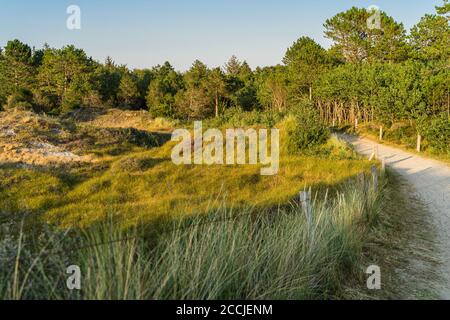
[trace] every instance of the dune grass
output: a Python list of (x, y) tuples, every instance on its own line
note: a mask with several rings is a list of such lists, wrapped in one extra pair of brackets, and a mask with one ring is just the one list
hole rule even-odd
[[(363, 274), (363, 270), (359, 265), (368, 233), (378, 220), (382, 200), (381, 193), (373, 189), (369, 183), (364, 186), (347, 183), (339, 192), (317, 197), (313, 205), (313, 219), (309, 223), (300, 207), (294, 202), (274, 210), (259, 210), (253, 206), (234, 211), (223, 205), (209, 214), (177, 219), (158, 228), (152, 228), (152, 233), (139, 227), (124, 229), (111, 218), (85, 229), (50, 231), (46, 228), (24, 233), (22, 220), (18, 217), (14, 228), (1, 228), (0, 259), (4, 267), (0, 271), (0, 299), (262, 299), (309, 299), (340, 298), (346, 278), (359, 279)], [(66, 268), (70, 265), (79, 265), (82, 273), (82, 291), (71, 291), (66, 288)], [(12, 236), (13, 229), (18, 232)]]
[(209, 212), (224, 204), (230, 209), (248, 206), (262, 208), (273, 207), (287, 202), (296, 196), (302, 188), (312, 187), (314, 191), (332, 188), (363, 171), (369, 172), (371, 162), (362, 161), (348, 154), (348, 150), (339, 148), (336, 141), (328, 143), (334, 155), (330, 156), (310, 155), (281, 156), (280, 171), (276, 176), (260, 176), (260, 166), (175, 166), (170, 159), (171, 143), (149, 150), (139, 149), (112, 157), (112, 160), (69, 170), (35, 170), (4, 166), (0, 171), (0, 209), (4, 212), (29, 212), (50, 222), (66, 226), (88, 226), (101, 220), (108, 216), (114, 216), (126, 226), (148, 222), (167, 216), (187, 215), (202, 212)]
[[(363, 188), (348, 183), (360, 172), (368, 172), (372, 163), (359, 158), (341, 142), (333, 138), (325, 145), (296, 155), (281, 154), (279, 174), (272, 176), (260, 176), (260, 166), (175, 166), (170, 159), (172, 142), (159, 146), (142, 146), (120, 136), (119, 143), (92, 145), (89, 152), (95, 152), (98, 161), (67, 167), (23, 166), (12, 163), (0, 165), (0, 264), (0, 298), (7, 299), (259, 299), (295, 299), (340, 297), (346, 276), (361, 277), (361, 271), (358, 265), (362, 255), (364, 242), (379, 213), (379, 193), (367, 185)], [(305, 187), (310, 187), (317, 196), (312, 223), (308, 224), (297, 202), (292, 202)], [(67, 267), (74, 264), (82, 267), (82, 291), (68, 291), (65, 285)], [(89, 133), (103, 134), (84, 123)]]

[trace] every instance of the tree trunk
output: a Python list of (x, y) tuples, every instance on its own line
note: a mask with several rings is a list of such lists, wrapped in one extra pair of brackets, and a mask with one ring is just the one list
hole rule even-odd
[(219, 101), (217, 92), (216, 91), (215, 102), (215, 115), (217, 119), (219, 116)]

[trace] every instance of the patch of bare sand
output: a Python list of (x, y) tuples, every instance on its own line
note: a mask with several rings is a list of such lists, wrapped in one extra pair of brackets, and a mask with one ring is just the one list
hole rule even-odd
[(92, 161), (92, 157), (88, 156), (80, 156), (67, 150), (63, 143), (57, 143), (64, 140), (68, 133), (55, 120), (44, 116), (40, 116), (30, 112), (9, 112), (0, 114), (0, 163), (37, 166), (42, 166), (75, 165)]

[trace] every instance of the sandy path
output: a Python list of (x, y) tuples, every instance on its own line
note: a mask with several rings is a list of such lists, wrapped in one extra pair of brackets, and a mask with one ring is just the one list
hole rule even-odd
[(438, 273), (442, 280), (438, 285), (438, 295), (444, 299), (450, 299), (450, 167), (438, 161), (424, 158), (395, 148), (376, 143), (368, 139), (347, 135), (339, 135), (339, 137), (351, 143), (355, 148), (357, 152), (368, 156), (373, 153), (375, 144), (378, 149), (379, 159), (385, 158), (387, 166), (404, 177), (410, 184), (413, 188), (415, 194), (424, 204), (431, 215), (431, 223), (435, 230), (438, 241), (437, 245), (439, 249), (438, 257), (442, 262)]

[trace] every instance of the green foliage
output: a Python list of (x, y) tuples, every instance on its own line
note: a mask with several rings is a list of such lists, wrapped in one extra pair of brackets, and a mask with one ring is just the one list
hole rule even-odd
[(152, 70), (146, 69), (141, 70), (137, 69), (136, 68), (133, 72), (134, 77), (136, 81), (137, 85), (138, 92), (134, 108), (142, 109), (146, 109), (146, 97), (149, 86), (154, 76)]
[(221, 106), (223, 107), (227, 92), (226, 87), (226, 79), (225, 75), (220, 68), (215, 68), (209, 73), (208, 82), (209, 83), (208, 88), (208, 92), (212, 100), (213, 100), (215, 116), (217, 118), (220, 114), (221, 110)]
[[(417, 130), (416, 126), (412, 126), (410, 122), (395, 122), (388, 128), (384, 131), (384, 139), (388, 141), (392, 141), (408, 147), (412, 148), (416, 147), (417, 135)], [(375, 134), (379, 132), (376, 127)]]
[(417, 25), (412, 28), (410, 36), (414, 56), (425, 61), (449, 61), (450, 57), (450, 27), (447, 18), (442, 16), (426, 14)]
[[(254, 73), (246, 61), (242, 62), (238, 60), (236, 56), (232, 56), (228, 62), (224, 65), (225, 73), (221, 78), (221, 82), (220, 86), (222, 90), (219, 101), (219, 108), (216, 108), (216, 116), (220, 113), (220, 109), (223, 109), (237, 107), (246, 111), (250, 111), (258, 108), (259, 106), (256, 94), (257, 89), (255, 83), (255, 77)], [(210, 87), (214, 93), (214, 89), (208, 84), (209, 89)]]
[(5, 48), (1, 53), (0, 64), (0, 102), (5, 103), (7, 97), (18, 90), (25, 88), (31, 90), (35, 84), (35, 71), (31, 63), (32, 62), (33, 52), (29, 46), (17, 40), (8, 41), (8, 42)]
[[(385, 12), (375, 12), (362, 8), (353, 7), (332, 17), (325, 22), (325, 34), (334, 44), (327, 51), (309, 37), (301, 37), (288, 49), (283, 60), (284, 64), (252, 70), (248, 63), (232, 56), (223, 68), (209, 68), (197, 59), (187, 72), (178, 72), (168, 63), (151, 69), (131, 70), (125, 65), (116, 65), (109, 56), (104, 63), (95, 62), (82, 50), (70, 45), (57, 50), (46, 45), (42, 50), (36, 50), (18, 40), (9, 41), (0, 53), (0, 106), (6, 105), (10, 96), (12, 104), (20, 103), (22, 108), (30, 108), (30, 103), (34, 110), (59, 114), (82, 106), (99, 107), (122, 107), (128, 109), (148, 109), (153, 117), (175, 118), (184, 120), (216, 118), (218, 123), (273, 123), (271, 114), (264, 120), (258, 111), (280, 114), (285, 113), (289, 106), (299, 103), (308, 96), (328, 124), (341, 125), (358, 120), (384, 124), (387, 128), (396, 123), (410, 122), (412, 127), (419, 118), (430, 119), (449, 110), (450, 71), (448, 67), (450, 60), (449, 2), (444, 0), (443, 5), (436, 8), (436, 13), (426, 15), (412, 28), (408, 38), (403, 25), (397, 22)], [(21, 89), (27, 89), (33, 93), (32, 100), (11, 97)], [(380, 28), (370, 25), (378, 14), (380, 18)]]
[[(437, 13), (441, 15), (445, 15), (450, 13), (450, 2), (448, 0), (444, 0), (444, 2), (442, 6), (438, 6), (436, 7)], [(447, 18), (449, 18), (448, 15)]]
[(8, 94), (8, 90), (7, 86), (8, 84), (8, 80), (6, 72), (7, 64), (6, 60), (0, 51), (0, 111), (6, 102)]
[(442, 114), (435, 116), (430, 119), (422, 119), (419, 122), (419, 130), (424, 136), (427, 142), (428, 146), (431, 146), (431, 151), (437, 153), (450, 154), (450, 116), (446, 113), (442, 113)]
[(139, 95), (139, 90), (136, 78), (130, 73), (126, 72), (121, 78), (118, 90), (118, 94), (117, 96), (120, 104), (125, 107), (131, 107), (137, 103), (137, 99)]
[(214, 113), (211, 102), (211, 98), (208, 93), (208, 77), (209, 71), (206, 65), (197, 59), (188, 71), (184, 75), (184, 88), (178, 95), (176, 103), (179, 114), (183, 114), (185, 118), (191, 118), (198, 119), (207, 118), (213, 115)]
[(20, 88), (10, 95), (7, 100), (7, 104), (5, 106), (6, 109), (31, 110), (33, 109), (33, 95), (31, 91), (27, 89), (23, 88)]
[(84, 104), (84, 99), (88, 98), (90, 92), (92, 92), (90, 83), (88, 77), (90, 76), (86, 74), (80, 74), (72, 80), (64, 92), (61, 103), (60, 112), (67, 112), (80, 107)]
[(256, 76), (257, 96), (259, 104), (265, 109), (277, 112), (281, 112), (285, 111), (287, 106), (289, 93), (286, 66), (280, 66), (270, 67), (258, 70)]
[(388, 125), (398, 121), (416, 119), (422, 115), (433, 112), (432, 105), (439, 110), (446, 108), (446, 99), (447, 90), (446, 85), (448, 72), (444, 71), (433, 76), (428, 76), (429, 71), (426, 66), (419, 62), (410, 61), (399, 64), (384, 64), (380, 63), (368, 64), (345, 64), (331, 70), (318, 79), (316, 85), (316, 95), (323, 101), (331, 101), (344, 104), (348, 109), (355, 108), (357, 103), (360, 113), (371, 114), (370, 120), (375, 120)]
[(117, 97), (121, 80), (121, 73), (120, 69), (116, 66), (112, 59), (108, 57), (105, 62), (105, 64), (99, 65), (95, 70), (93, 75), (93, 79), (94, 85), (97, 89), (101, 97), (103, 103), (110, 106), (114, 106), (119, 102)]
[(173, 117), (176, 115), (175, 106), (175, 101), (177, 93), (183, 88), (182, 78), (167, 61), (163, 66), (158, 66), (153, 69), (154, 77), (149, 86), (147, 96), (147, 104), (149, 112), (155, 117)]
[(20, 62), (26, 64), (30, 63), (32, 56), (32, 51), (30, 47), (26, 44), (23, 43), (16, 39), (12, 41), (9, 41), (4, 49), (4, 53), (6, 57), (11, 59), (17, 62)]
[(56, 101), (56, 105), (44, 106), (49, 110), (57, 108), (64, 111), (70, 110), (81, 105), (83, 96), (87, 94), (93, 66), (93, 61), (88, 57), (84, 51), (73, 46), (68, 46), (58, 50), (56, 49), (46, 48), (43, 55), (42, 64), (38, 69), (38, 79), (40, 86), (40, 90), (43, 96), (49, 97), (48, 101)]
[(324, 72), (329, 60), (327, 53), (324, 49), (313, 40), (307, 37), (300, 37), (288, 50), (283, 60), (286, 65), (291, 88), (291, 94), (297, 96), (305, 92), (305, 89), (309, 90), (310, 97), (312, 100), (312, 86), (319, 74)]
[(368, 22), (370, 18), (374, 13), (364, 8), (360, 8), (352, 7), (352, 8), (329, 19), (325, 23), (325, 35), (334, 42), (335, 48), (347, 62), (358, 63), (364, 61), (368, 61), (372, 62), (381, 61), (397, 62), (405, 60), (408, 54), (408, 48), (406, 42), (406, 33), (402, 24), (397, 23), (393, 18), (388, 16), (385, 12), (380, 11), (381, 29), (370, 27)]
[(303, 103), (291, 107), (289, 111), (290, 116), (288, 116), (280, 126), (283, 131), (283, 143), (289, 154), (295, 154), (299, 152), (322, 144), (326, 142), (330, 134), (328, 130), (322, 121), (317, 111), (308, 103)]

